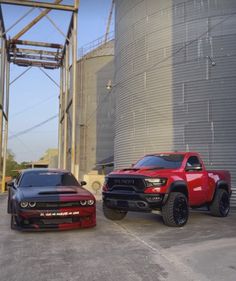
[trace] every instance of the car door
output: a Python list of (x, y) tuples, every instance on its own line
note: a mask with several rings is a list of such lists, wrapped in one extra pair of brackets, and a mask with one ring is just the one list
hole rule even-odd
[(193, 206), (198, 206), (206, 202), (207, 194), (207, 173), (203, 167), (201, 162), (197, 156), (190, 156), (187, 161), (185, 169), (187, 184), (188, 184), (189, 196), (190, 204)]

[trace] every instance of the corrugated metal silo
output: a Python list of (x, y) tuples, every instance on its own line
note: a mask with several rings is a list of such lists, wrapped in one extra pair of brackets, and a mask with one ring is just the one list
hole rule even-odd
[[(236, 116), (235, 112), (236, 104), (236, 15), (236, 0), (230, 0), (116, 0), (116, 31), (115, 60), (116, 78), (114, 84), (114, 89), (117, 103), (116, 112), (115, 164), (119, 168), (128, 165), (144, 154), (161, 151), (185, 150), (200, 152), (209, 169), (230, 169), (235, 194), (236, 184)], [(236, 195), (233, 194), (232, 204), (236, 206)]]

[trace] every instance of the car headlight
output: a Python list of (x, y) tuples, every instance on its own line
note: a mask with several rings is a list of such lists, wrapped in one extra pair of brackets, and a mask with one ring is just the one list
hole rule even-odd
[(87, 203), (87, 201), (85, 200), (81, 200), (80, 202), (81, 206), (85, 206)]
[(145, 181), (148, 187), (149, 186), (163, 186), (167, 183), (167, 179), (165, 178), (146, 178)]
[(29, 202), (29, 206), (32, 208), (34, 208), (36, 206), (36, 202)]
[(27, 208), (29, 204), (28, 202), (24, 201), (23, 200), (20, 204), (21, 207), (23, 208)]
[(88, 205), (92, 206), (94, 204), (94, 200), (89, 200), (87, 201)]

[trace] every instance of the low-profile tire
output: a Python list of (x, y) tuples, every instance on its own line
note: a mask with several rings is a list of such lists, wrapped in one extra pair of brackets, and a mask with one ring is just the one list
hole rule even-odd
[(11, 215), (11, 221), (10, 226), (12, 230), (18, 229), (17, 228), (17, 223), (16, 219), (14, 215)]
[(189, 215), (189, 209), (187, 197), (182, 193), (178, 192), (173, 192), (171, 193), (170, 193), (169, 197), (166, 203), (162, 208), (162, 215), (164, 223), (168, 226), (175, 227), (181, 227), (185, 225), (187, 223)]
[(213, 216), (220, 217), (226, 217), (228, 214), (230, 210), (230, 198), (229, 194), (226, 190), (222, 189), (217, 189), (213, 200), (210, 206), (210, 211)]
[(126, 216), (127, 212), (125, 211), (114, 209), (110, 209), (112, 208), (107, 207), (105, 203), (103, 203), (103, 213), (106, 218), (110, 220), (121, 220)]
[(7, 213), (10, 214), (11, 212), (11, 204), (10, 199), (10, 195), (8, 192), (8, 196), (7, 209)]

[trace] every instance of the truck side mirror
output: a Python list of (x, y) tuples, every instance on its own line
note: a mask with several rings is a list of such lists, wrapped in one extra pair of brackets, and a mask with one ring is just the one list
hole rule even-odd
[(198, 163), (199, 164), (195, 164), (191, 166), (186, 166), (185, 170), (188, 171), (201, 171), (202, 169), (202, 164)]
[(81, 181), (80, 184), (82, 186), (87, 185), (87, 182), (85, 181)]

